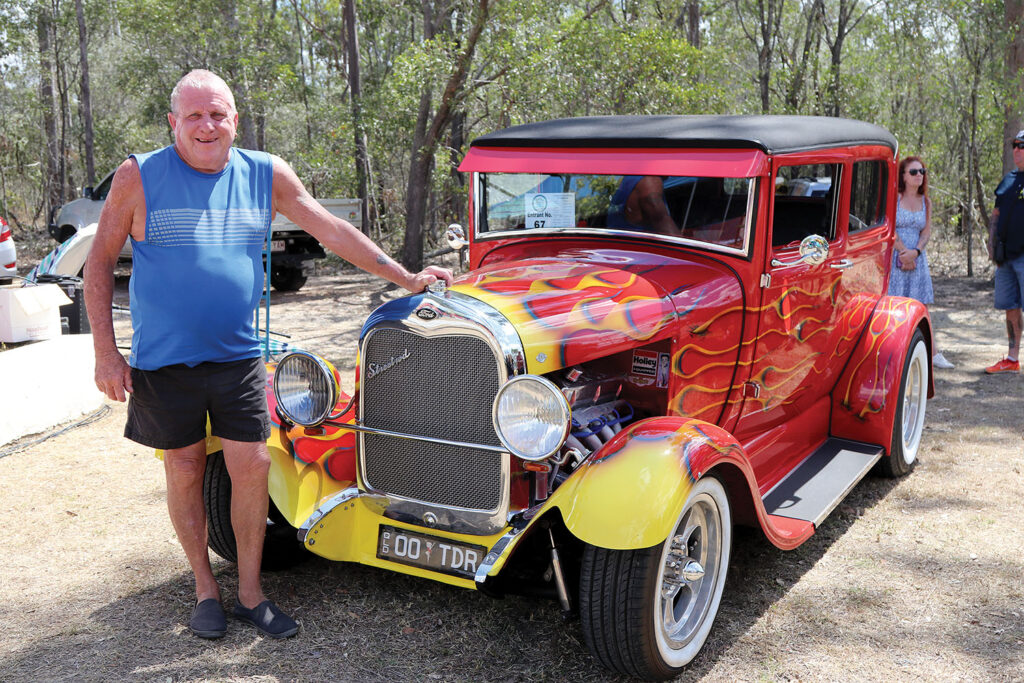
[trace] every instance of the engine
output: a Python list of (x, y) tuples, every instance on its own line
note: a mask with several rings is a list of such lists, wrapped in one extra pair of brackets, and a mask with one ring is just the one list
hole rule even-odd
[(622, 396), (628, 385), (625, 375), (608, 374), (579, 367), (572, 367), (548, 377), (560, 388), (567, 399), (572, 410), (572, 423), (571, 432), (557, 458), (552, 459), (545, 487), (538, 484), (534, 494), (536, 499), (543, 499), (557, 488), (586, 458), (613, 438), (625, 426), (637, 419), (637, 412), (630, 401)]

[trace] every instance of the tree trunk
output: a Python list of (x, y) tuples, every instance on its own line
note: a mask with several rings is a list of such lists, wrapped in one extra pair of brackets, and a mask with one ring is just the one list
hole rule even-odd
[(432, 154), (428, 154), (426, 139), (427, 122), (430, 115), (431, 96), (428, 88), (425, 87), (421, 95), (416, 124), (413, 136), (412, 156), (410, 164), (406, 195), (406, 230), (403, 243), (402, 264), (413, 273), (422, 270), (423, 260), (423, 231), (425, 219), (427, 190), (432, 166)]
[(53, 22), (52, 16), (41, 6), (37, 8), (36, 24), (39, 49), (40, 71), (39, 93), (42, 112), (42, 122), (46, 140), (46, 144), (43, 185), (46, 216), (55, 207), (60, 205), (61, 187), (58, 169), (59, 142), (57, 132), (54, 105), (53, 82), (53, 66), (51, 62), (51, 42)]
[[(761, 113), (766, 114), (770, 112), (771, 105), (770, 98), (771, 77), (774, 65), (774, 58), (779, 34), (782, 12), (785, 0), (758, 0), (754, 9), (749, 8), (747, 3), (741, 4), (740, 0), (732, 0), (736, 11), (735, 15), (741, 26), (743, 33), (753, 46), (757, 56), (757, 80), (761, 106)], [(752, 12), (757, 25), (753, 28), (747, 25), (746, 16), (748, 9)]]
[(81, 71), (80, 79), (81, 97), (81, 108), (83, 123), (83, 133), (85, 149), (86, 179), (84, 185), (95, 186), (93, 123), (91, 104), (90, 79), (87, 47), (88, 43), (82, 0), (75, 0), (77, 21), (79, 34)]
[[(431, 119), (429, 114), (431, 98), (429, 88), (425, 87), (421, 97), (416, 131), (414, 135), (406, 199), (407, 225), (402, 254), (402, 264), (413, 272), (421, 271), (423, 262), (424, 225), (434, 152), (444, 130), (449, 124), (455, 107), (463, 89), (476, 46), (487, 20), (492, 0), (478, 0), (476, 15), (465, 39), (464, 48), (457, 58), (438, 104), (438, 108)], [(431, 39), (436, 31), (429, 0), (423, 0), (425, 39)], [(428, 119), (431, 124), (426, 128)]]
[(353, 132), (356, 151), (355, 165), (362, 220), (362, 231), (367, 235), (372, 234), (372, 220), (369, 208), (368, 176), (369, 168), (369, 158), (362, 117), (361, 80), (358, 35), (358, 20), (356, 11), (355, 0), (345, 0), (344, 7), (348, 61), (348, 77), (353, 124)]
[(820, 45), (820, 28), (824, 11), (823, 0), (812, 0), (805, 10), (806, 21), (803, 45), (800, 54), (792, 53), (791, 58), (793, 76), (788, 86), (785, 97), (786, 104), (789, 110), (795, 113), (800, 111), (804, 97), (807, 74), (807, 68), (813, 50)]
[[(452, 180), (455, 187), (462, 189), (465, 185), (465, 179), (463, 174), (458, 171), (458, 165), (461, 157), (465, 139), (466, 114), (464, 110), (459, 110), (453, 115), (451, 123), (449, 143)], [(462, 194), (458, 192), (456, 200), (452, 201), (451, 214), (455, 216), (455, 221), (464, 226), (467, 225), (465, 209), (465, 202), (461, 201)]]
[(675, 23), (677, 29), (685, 29), (686, 38), (688, 43), (699, 50), (701, 46), (700, 24), (701, 18), (701, 5), (700, 0), (685, 0), (684, 5)]
[(1014, 165), (1011, 144), (1016, 134), (1023, 128), (1020, 112), (1022, 105), (1022, 92), (1024, 92), (1024, 0), (1005, 0), (1005, 25), (1012, 28), (1011, 38), (1007, 45), (1005, 58), (1007, 90), (1010, 94), (1005, 105), (1005, 116), (1003, 130), (1003, 142), (1002, 169), (1004, 174), (1014, 170)]
[[(258, 140), (254, 115), (249, 101), (247, 80), (241, 60), (235, 59), (232, 63), (232, 70), (231, 86), (239, 118), (238, 127), (238, 139), (240, 148), (253, 150), (260, 149)], [(222, 10), (229, 35), (238, 37), (240, 33), (236, 4), (234, 0), (229, 0), (223, 3)]]

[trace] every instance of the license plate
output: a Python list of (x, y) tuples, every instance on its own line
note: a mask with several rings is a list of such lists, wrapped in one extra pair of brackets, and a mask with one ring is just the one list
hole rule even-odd
[(274, 253), (280, 252), (284, 252), (286, 248), (286, 240), (271, 240), (271, 252)]
[(467, 578), (472, 578), (486, 553), (486, 548), (482, 546), (467, 544), (387, 526), (380, 526), (379, 531), (377, 557), (400, 563)]

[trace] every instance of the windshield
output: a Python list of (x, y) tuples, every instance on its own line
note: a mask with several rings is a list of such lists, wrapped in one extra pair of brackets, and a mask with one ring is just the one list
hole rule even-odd
[(751, 197), (752, 179), (685, 176), (650, 176), (576, 174), (512, 173), (479, 173), (481, 215), (478, 224), (480, 234), (512, 231), (545, 230), (625, 231), (673, 236), (741, 250), (746, 245), (747, 219)]

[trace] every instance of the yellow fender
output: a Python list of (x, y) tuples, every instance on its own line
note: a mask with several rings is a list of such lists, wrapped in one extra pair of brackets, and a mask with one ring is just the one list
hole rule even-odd
[(717, 463), (727, 460), (745, 470), (749, 470), (741, 448), (727, 432), (707, 422), (680, 417), (649, 418), (633, 424), (623, 430), (584, 463), (552, 496), (547, 507), (558, 507), (569, 531), (579, 539), (591, 545), (609, 549), (636, 549), (650, 547), (665, 540), (677, 521), (679, 513), (694, 484), (701, 475)]

